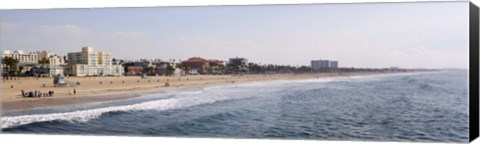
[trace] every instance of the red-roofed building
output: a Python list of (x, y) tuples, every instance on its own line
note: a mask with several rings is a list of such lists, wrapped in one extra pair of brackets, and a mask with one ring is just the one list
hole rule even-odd
[(193, 57), (181, 62), (183, 66), (184, 66), (187, 73), (188, 74), (218, 74), (222, 72), (218, 70), (218, 69), (223, 66), (223, 61), (217, 60), (207, 60), (203, 58), (199, 57)]
[(126, 71), (125, 69), (125, 74), (128, 75), (139, 75), (143, 72), (144, 68), (140, 66), (129, 66), (125, 67)]
[(183, 66), (184, 66), (187, 74), (205, 74), (207, 71), (207, 67), (208, 69), (209, 65), (208, 61), (202, 58), (198, 57), (193, 57), (181, 62)]
[(222, 74), (225, 67), (224, 62), (220, 60), (208, 60), (209, 65), (208, 72), (211, 74)]

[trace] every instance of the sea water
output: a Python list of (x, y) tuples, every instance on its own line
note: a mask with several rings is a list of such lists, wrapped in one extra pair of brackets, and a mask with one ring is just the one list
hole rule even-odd
[(468, 142), (468, 70), (445, 70), (436, 72), (409, 73), (372, 76), (359, 76), (302, 80), (283, 80), (237, 84), (191, 89), (163, 91), (128, 100), (42, 108), (29, 110), (4, 112), (0, 122), (2, 131), (8, 133), (69, 134), (96, 135), (170, 136), (181, 137), (261, 138), (276, 139), (352, 140), (373, 141)]

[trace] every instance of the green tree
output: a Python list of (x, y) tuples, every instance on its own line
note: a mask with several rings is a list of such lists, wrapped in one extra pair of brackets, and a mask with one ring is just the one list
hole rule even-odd
[(6, 69), (9, 75), (13, 75), (17, 69), (17, 65), (19, 61), (16, 59), (14, 59), (10, 57), (6, 57), (2, 59), (2, 64), (5, 64), (7, 69)]
[(225, 72), (225, 65), (221, 64), (222, 65), (218, 65), (217, 70), (221, 73), (219, 74), (224, 74)]
[(17, 73), (19, 75), (23, 74), (21, 72), (25, 69), (24, 66), (19, 66), (18, 69), (19, 69)]
[(167, 75), (172, 75), (174, 73), (175, 69), (170, 63), (168, 63), (166, 69), (167, 71)]
[(177, 65), (183, 72), (184, 74), (188, 74), (189, 70), (190, 72), (190, 67), (184, 63), (179, 64), (181, 65)]
[(148, 74), (152, 73), (154, 68), (152, 67), (146, 67), (144, 70), (144, 72)]
[(43, 68), (47, 67), (45, 66), (51, 63), (50, 62), (49, 59), (45, 58), (43, 58), (37, 62), (42, 65)]
[(240, 67), (232, 63), (228, 63), (226, 66), (226, 73), (229, 74), (238, 74), (239, 70), (240, 72)]

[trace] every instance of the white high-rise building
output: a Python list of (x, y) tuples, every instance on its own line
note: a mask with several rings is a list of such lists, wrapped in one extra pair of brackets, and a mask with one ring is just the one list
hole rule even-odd
[(83, 47), (81, 52), (73, 52), (67, 54), (68, 60), (68, 74), (74, 76), (96, 76), (119, 75), (123, 75), (123, 67), (120, 65), (112, 65), (112, 54), (109, 52), (95, 52), (92, 47)]
[(324, 69), (329, 68), (330, 64), (331, 63), (327, 60), (312, 60), (311, 63), (311, 67), (314, 69)]
[(337, 71), (338, 67), (338, 61), (322, 60), (312, 60), (311, 62), (311, 66), (313, 69), (322, 71), (327, 72), (333, 72)]
[(337, 69), (338, 67), (338, 61), (330, 61), (330, 63), (329, 67), (332, 69)]

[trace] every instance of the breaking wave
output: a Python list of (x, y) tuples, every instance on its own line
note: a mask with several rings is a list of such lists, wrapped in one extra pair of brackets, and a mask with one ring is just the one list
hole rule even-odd
[[(221, 86), (215, 86), (203, 88), (199, 90), (181, 91), (171, 91), (168, 93), (147, 94), (139, 98), (148, 99), (158, 96), (173, 95), (163, 99), (152, 100), (131, 104), (112, 106), (66, 112), (60, 112), (44, 114), (37, 114), (14, 116), (4, 116), (0, 118), (1, 129), (16, 127), (17, 126), (40, 122), (57, 121), (80, 122), (85, 122), (99, 117), (106, 113), (117, 112), (145, 111), (148, 110), (161, 111), (165, 110), (183, 108), (198, 105), (218, 102), (221, 101), (259, 96), (260, 95), (254, 95), (259, 91), (254, 91), (242, 89), (240, 88), (250, 88), (254, 87), (259, 88), (264, 92), (268, 90), (277, 89), (283, 89), (277, 86), (288, 83), (325, 83), (340, 80), (339, 81), (360, 79), (369, 80), (367, 79), (373, 80), (377, 77), (404, 75), (409, 75), (407, 74), (394, 74), (390, 75), (370, 76), (335, 77), (337, 78), (325, 78), (302, 80), (279, 80), (264, 82), (255, 82)], [(247, 96), (243, 94), (247, 92), (255, 93), (254, 94)]]

